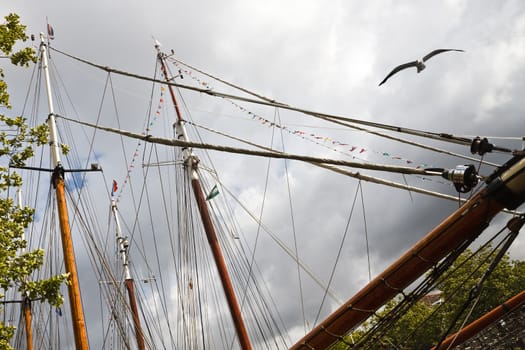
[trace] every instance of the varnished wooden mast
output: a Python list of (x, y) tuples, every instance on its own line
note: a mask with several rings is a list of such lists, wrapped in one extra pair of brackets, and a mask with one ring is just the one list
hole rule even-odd
[[(219, 244), (215, 230), (209, 212), (198, 174), (198, 166), (199, 160), (187, 147), (183, 151), (183, 160), (191, 180), (193, 190), (206, 234), (225, 294), (241, 348), (244, 350), (249, 350), (252, 348), (237, 299), (227, 269)], [(177, 139), (187, 141), (187, 137), (182, 116), (177, 101), (173, 86), (168, 86), (177, 115), (177, 120), (175, 124), (176, 134)], [(160, 62), (162, 71), (168, 83), (172, 79), (165, 65), (165, 55), (160, 51), (160, 47), (157, 43), (155, 46), (158, 52), (158, 58)]]
[[(33, 338), (32, 319), (31, 300), (27, 293), (22, 302), (22, 308), (24, 315), (24, 319), (26, 339), (26, 350), (34, 350), (33, 343)], [(18, 203), (18, 207), (22, 210), (22, 198), (21, 189), (20, 186), (17, 190)], [(23, 234), (21, 239), (25, 240), (25, 234)], [(26, 253), (25, 252), (25, 248), (22, 249), (22, 254)]]
[(458, 332), (447, 337), (439, 346), (439, 348), (434, 347), (430, 350), (449, 349), (460, 345), (467, 341), (504, 316), (509, 313), (516, 310), (519, 307), (525, 303), (525, 291), (522, 292), (496, 307), (489, 312), (465, 327)]
[(145, 350), (145, 343), (143, 334), (140, 322), (136, 300), (134, 289), (134, 280), (130, 278), (125, 280), (125, 285), (128, 292), (128, 296), (132, 313), (133, 320), (135, 329), (135, 335), (138, 347), (141, 350)]
[(57, 132), (55, 123), (53, 101), (51, 91), (48, 66), (47, 51), (44, 35), (40, 34), (41, 41), (40, 48), (42, 69), (44, 73), (48, 100), (49, 114), (47, 121), (50, 134), (50, 151), (54, 168), (52, 179), (52, 183), (55, 188), (64, 259), (65, 270), (69, 274), (68, 293), (70, 304), (73, 331), (77, 350), (88, 350), (89, 346), (83, 311), (77, 272), (67, 208), (66, 201), (64, 177), (64, 171), (60, 159), (60, 153), (57, 136)]
[(492, 176), (486, 187), (480, 191), (429, 233), (382, 273), (373, 280), (294, 345), (290, 349), (294, 350), (303, 349), (326, 349), (336, 342), (342, 340), (345, 335), (371, 316), (383, 305), (402, 291), (450, 252), (466, 241), (477, 237), (488, 225), (492, 218), (504, 208), (513, 209), (525, 201), (525, 157), (517, 155)]
[(33, 336), (32, 323), (31, 300), (26, 296), (23, 301), (22, 305), (23, 305), (26, 336), (26, 349), (28, 350), (32, 350), (34, 349), (33, 344)]

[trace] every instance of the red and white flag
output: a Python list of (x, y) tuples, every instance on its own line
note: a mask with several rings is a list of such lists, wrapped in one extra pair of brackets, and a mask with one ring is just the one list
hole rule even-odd
[(47, 22), (47, 26), (48, 38), (51, 40), (55, 39), (54, 38), (54, 30), (52, 26), (48, 23)]
[(116, 180), (113, 180), (112, 187), (111, 196), (113, 196), (116, 192), (118, 189), (117, 183)]

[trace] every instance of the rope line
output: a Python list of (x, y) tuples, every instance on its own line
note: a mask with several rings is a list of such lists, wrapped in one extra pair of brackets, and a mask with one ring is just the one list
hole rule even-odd
[(346, 224), (343, 235), (341, 239), (334, 263), (330, 275), (328, 282), (323, 294), (323, 297), (319, 306), (314, 322), (314, 326), (317, 325), (327, 294), (333, 280), (337, 266), (339, 262), (344, 244), (349, 231), (350, 224), (353, 214), (358, 194), (360, 189), (359, 184), (356, 189)]
[(95, 128), (109, 132), (118, 134), (152, 143), (185, 148), (197, 148), (249, 155), (255, 156), (296, 160), (315, 163), (337, 165), (366, 169), (371, 170), (385, 171), (403, 174), (425, 175), (434, 176), (440, 176), (441, 172), (430, 171), (422, 169), (407, 167), (385, 165), (370, 163), (365, 163), (325, 158), (291, 154), (273, 151), (273, 152), (242, 149), (234, 147), (217, 145), (196, 142), (192, 142), (154, 137), (150, 135), (142, 135), (123, 130), (106, 127), (72, 119), (61, 115), (56, 114), (55, 116), (62, 119), (90, 127)]
[[(338, 117), (334, 116), (334, 118), (353, 122), (359, 124), (363, 123), (363, 124), (380, 128), (384, 128), (388, 130), (412, 134), (417, 136), (434, 138), (437, 139), (465, 145), (469, 145), (476, 136), (457, 136), (446, 133), (436, 133), (406, 128), (385, 124), (377, 123), (369, 124), (370, 122), (344, 117)], [(277, 103), (282, 106), (286, 106), (292, 108), (287, 104), (279, 102), (249, 90), (205, 72), (185, 63), (180, 60), (173, 58), (172, 60), (175, 64), (179, 63), (206, 76), (218, 81), (226, 85), (270, 103)], [(503, 137), (494, 137), (492, 138), (519, 140), (523, 140), (525, 137), (511, 137), (507, 138)], [(319, 116), (324, 114), (309, 111), (304, 113), (314, 116)], [(502, 152), (511, 152), (507, 148), (496, 147), (496, 149)], [(381, 134), (377, 135), (384, 137), (387, 135)], [(208, 87), (207, 83), (205, 86)], [(484, 136), (490, 138), (492, 137)]]
[[(225, 93), (217, 92), (207, 88), (205, 89), (182, 84), (148, 77), (128, 72), (97, 64), (89, 61), (64, 52), (51, 46), (50, 49), (75, 60), (91, 66), (105, 71), (133, 78), (176, 87), (213, 96), (226, 98), (262, 105), (281, 108), (298, 112), (316, 117), (325, 120), (333, 122), (344, 122), (364, 125), (374, 127), (391, 131), (409, 134), (416, 136), (423, 137), (463, 145), (469, 145), (473, 142), (471, 139), (446, 133), (441, 133), (431, 132), (391, 125), (352, 118), (317, 112), (301, 108), (293, 107), (284, 103), (265, 101), (267, 100), (257, 100)], [(495, 146), (494, 150), (508, 153), (513, 151), (508, 149)], [(344, 123), (340, 125), (351, 126)]]

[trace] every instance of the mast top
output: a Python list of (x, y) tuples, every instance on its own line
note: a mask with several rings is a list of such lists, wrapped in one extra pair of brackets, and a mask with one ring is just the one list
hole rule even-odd
[(59, 146), (58, 141), (58, 136), (55, 120), (53, 99), (51, 85), (50, 81), (48, 60), (47, 53), (47, 48), (45, 40), (46, 39), (45, 34), (41, 32), (40, 35), (41, 42), (40, 46), (41, 60), (42, 67), (44, 74), (46, 91), (47, 95), (48, 109), (48, 115), (47, 122), (49, 129), (49, 143), (51, 150), (51, 155), (52, 159), (53, 167), (58, 168), (61, 163)]
[(154, 41), (154, 46), (158, 53), (160, 53), (160, 48), (162, 45), (156, 38), (152, 36), (152, 37)]

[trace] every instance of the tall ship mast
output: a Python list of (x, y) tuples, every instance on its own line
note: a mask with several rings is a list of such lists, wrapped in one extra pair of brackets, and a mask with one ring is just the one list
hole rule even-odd
[(47, 96), (47, 100), (49, 112), (47, 120), (47, 124), (49, 129), (49, 142), (52, 164), (53, 168), (52, 183), (55, 189), (60, 227), (65, 269), (69, 275), (68, 286), (68, 295), (71, 311), (72, 326), (77, 350), (85, 350), (89, 349), (87, 333), (81, 297), (71, 231), (66, 201), (64, 171), (60, 156), (60, 147), (58, 141), (54, 107), (49, 76), (46, 38), (41, 32), (40, 37), (40, 57), (44, 74)]
[[(199, 159), (192, 153), (191, 148), (184, 148), (182, 161), (187, 171), (187, 175), (191, 180), (191, 184), (201, 217), (209, 245), (213, 255), (228, 304), (228, 307), (235, 326), (236, 332), (241, 349), (247, 350), (252, 349), (248, 335), (241, 313), (240, 307), (236, 296), (232, 284), (211, 218), (199, 177), (198, 171)], [(173, 86), (169, 85), (168, 88), (174, 107), (176, 111), (177, 119), (174, 125), (176, 140), (189, 141), (186, 132), (184, 122), (176, 97)], [(165, 56), (160, 50), (160, 46), (157, 42), (155, 46), (158, 53), (158, 59), (161, 65), (161, 70), (165, 77), (166, 82), (170, 82), (172, 78), (166, 67)]]
[[(129, 303), (131, 310), (135, 331), (135, 335), (138, 349), (142, 350), (146, 349), (143, 331), (141, 325), (140, 317), (137, 305), (135, 291), (134, 282), (129, 267), (129, 259), (128, 254), (129, 242), (126, 237), (123, 236), (120, 223), (117, 204), (115, 198), (113, 197), (114, 191), (112, 189), (111, 209), (115, 223), (116, 242), (122, 262), (124, 282), (128, 295)], [(116, 181), (113, 184), (113, 189), (117, 188)]]

